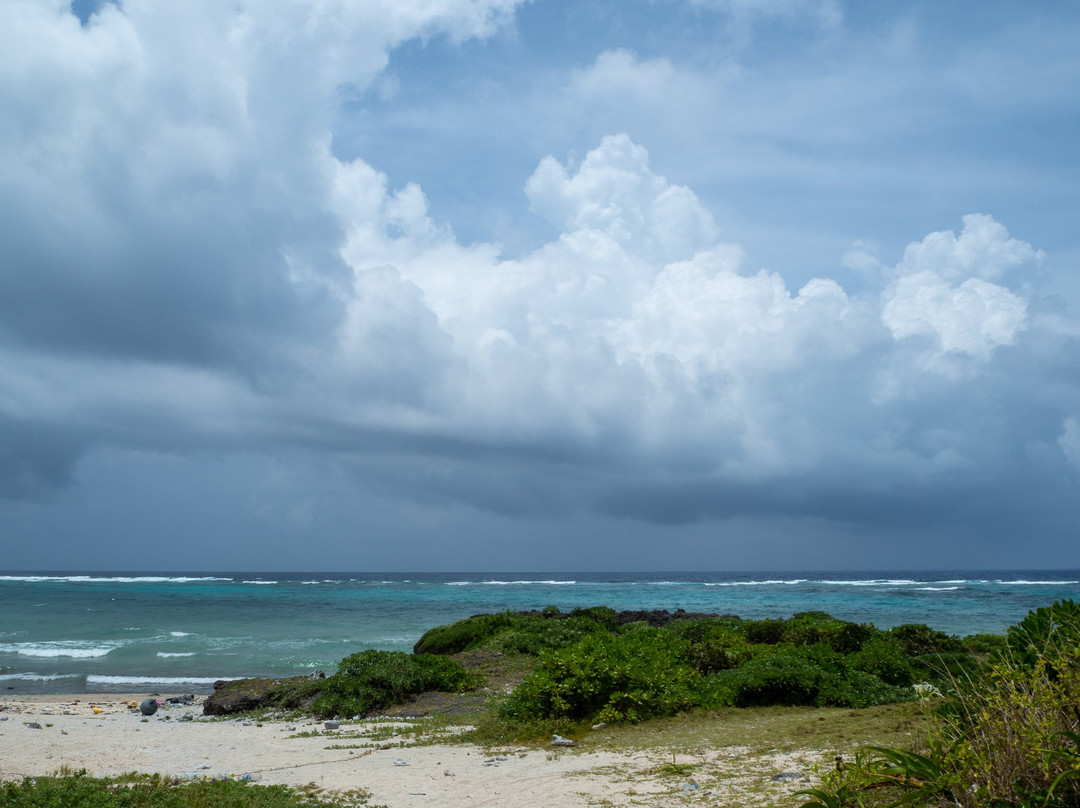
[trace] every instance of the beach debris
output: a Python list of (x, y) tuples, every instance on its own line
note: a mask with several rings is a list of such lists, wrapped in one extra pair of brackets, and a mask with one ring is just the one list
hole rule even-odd
[(195, 698), (194, 694), (186, 694), (184, 695), (176, 696), (167, 698), (166, 702), (170, 704), (183, 705), (191, 704)]
[(192, 721), (194, 720), (192, 715), (190, 714), (184, 714), (178, 719), (181, 721)]
[(771, 778), (771, 782), (781, 782), (803, 780), (807, 780), (810, 778), (806, 775), (798, 772), (780, 772)]
[(698, 789), (699, 785), (695, 783), (691, 783), (687, 782), (682, 787), (682, 791), (692, 791)]
[(324, 722), (325, 729), (330, 730), (336, 730), (340, 728), (340, 722), (335, 720), (331, 720)]
[(609, 725), (605, 722), (601, 722), (596, 724), (592, 725), (592, 730), (598, 730), (606, 728)]
[(148, 698), (141, 702), (139, 706), (139, 710), (143, 716), (148, 716), (155, 714), (158, 709), (158, 703), (156, 699)]
[(444, 770), (444, 777), (454, 777), (455, 775), (454, 773), (449, 770)]
[(93, 707), (92, 708), (92, 713), (95, 714), (100, 714), (104, 712), (101, 708), (95, 706)]
[(25, 725), (31, 729), (42, 729), (41, 723), (35, 722), (29, 722)]
[(556, 734), (554, 734), (551, 741), (551, 745), (556, 746), (571, 747), (575, 746), (575, 742), (572, 740)]
[(399, 758), (394, 761), (394, 766), (407, 766), (408, 764), (404, 759), (400, 758)]

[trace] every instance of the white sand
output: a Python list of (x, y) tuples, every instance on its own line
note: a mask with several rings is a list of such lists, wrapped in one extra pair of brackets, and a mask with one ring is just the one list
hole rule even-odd
[[(587, 741), (574, 749), (486, 750), (460, 743), (398, 747), (403, 738), (385, 737), (394, 729), (386, 722), (345, 722), (337, 732), (327, 732), (319, 722), (204, 719), (200, 703), (187, 707), (166, 705), (148, 720), (127, 705), (145, 696), (0, 696), (0, 739), (0, 780), (86, 769), (92, 776), (151, 771), (178, 777), (250, 776), (264, 784), (302, 785), (310, 782), (329, 790), (368, 789), (373, 803), (398, 808), (533, 807), (608, 806), (743, 805), (794, 806), (802, 801), (790, 794), (811, 784), (808, 780), (773, 782), (771, 778), (779, 772), (811, 773), (812, 765), (823, 762), (819, 752), (755, 755), (736, 747), (678, 756), (676, 762), (695, 766), (679, 775), (670, 772), (670, 750), (627, 753), (589, 750)], [(370, 738), (354, 737), (363, 731), (380, 733)], [(326, 748), (333, 745), (368, 748)], [(319, 731), (317, 736), (297, 737)], [(188, 713), (194, 720), (181, 720)]]

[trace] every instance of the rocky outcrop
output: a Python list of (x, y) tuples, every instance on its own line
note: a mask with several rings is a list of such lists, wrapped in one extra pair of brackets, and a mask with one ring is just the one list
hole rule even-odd
[(262, 709), (302, 709), (309, 707), (316, 694), (312, 686), (314, 682), (306, 676), (271, 679), (258, 678), (235, 680), (220, 680), (214, 683), (214, 692), (204, 700), (203, 709), (205, 715), (228, 715)]

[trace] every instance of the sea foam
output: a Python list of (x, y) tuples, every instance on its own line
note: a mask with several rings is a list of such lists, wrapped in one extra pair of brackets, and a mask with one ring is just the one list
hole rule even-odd
[(96, 644), (80, 641), (54, 641), (52, 642), (0, 643), (0, 653), (13, 653), (23, 656), (41, 658), (58, 658), (62, 657), (83, 659), (103, 657), (124, 644), (120, 643), (108, 643)]

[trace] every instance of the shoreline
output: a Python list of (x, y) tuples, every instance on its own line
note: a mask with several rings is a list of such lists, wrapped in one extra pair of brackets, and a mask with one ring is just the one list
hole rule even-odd
[[(146, 694), (84, 694), (0, 695), (0, 781), (84, 770), (96, 777), (133, 772), (158, 773), (179, 779), (240, 777), (264, 784), (315, 785), (333, 791), (361, 788), (371, 791), (371, 803), (395, 808), (499, 806), (518, 808), (605, 805), (619, 808), (708, 795), (713, 800), (766, 805), (786, 804), (794, 791), (814, 784), (813, 767), (828, 761), (828, 753), (816, 749), (761, 752), (738, 746), (671, 751), (658, 732), (655, 748), (619, 750), (588, 739), (575, 748), (533, 747), (490, 749), (452, 741), (415, 744), (394, 730), (408, 730), (413, 724), (405, 718), (342, 722), (340, 730), (330, 731), (313, 719), (211, 719), (202, 716), (202, 697), (187, 705), (163, 705), (154, 716), (145, 717), (129, 706), (146, 698)], [(799, 778), (772, 779), (785, 773)]]

